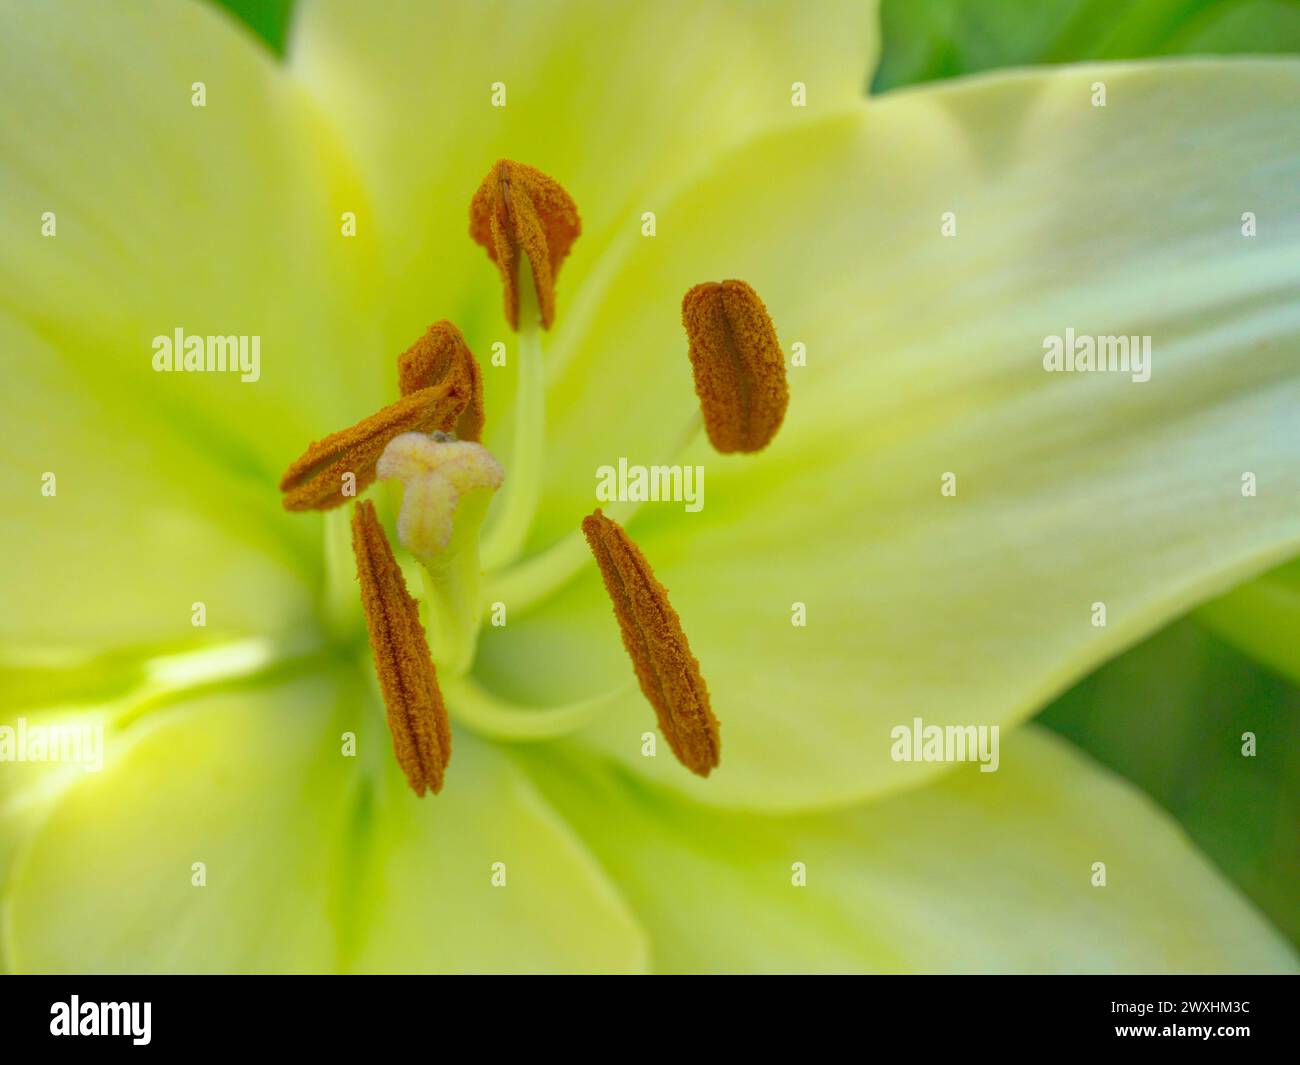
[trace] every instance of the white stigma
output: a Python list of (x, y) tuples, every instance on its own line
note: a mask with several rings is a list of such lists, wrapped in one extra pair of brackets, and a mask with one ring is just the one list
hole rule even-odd
[(489, 497), (503, 482), (504, 470), (487, 449), (475, 442), (439, 440), (421, 433), (407, 433), (395, 437), (387, 446), (378, 463), (378, 478), (401, 480), (405, 489), (398, 524), (398, 537), (403, 546), (418, 558), (429, 559), (446, 551), (453, 538), (457, 508), (464, 494), (482, 492), (482, 504), (473, 508), (479, 521)]

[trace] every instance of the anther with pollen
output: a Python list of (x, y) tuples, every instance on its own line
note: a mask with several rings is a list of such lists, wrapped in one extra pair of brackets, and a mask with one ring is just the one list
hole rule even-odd
[[(345, 430), (338, 431), (312, 444), (286, 471), (280, 483), (284, 508), (295, 511), (333, 509), (366, 489), (375, 479), (378, 460), (391, 440), (407, 432), (473, 432), (476, 440), (483, 425), (482, 383), (477, 365), (456, 328), (447, 321), (436, 324), (398, 360), (402, 398)], [(350, 473), (355, 479), (349, 495), (344, 496), (345, 476)]]
[(456, 390), (470, 398), (455, 424), (454, 431), (459, 440), (480, 441), (485, 419), (483, 389), (480, 369), (460, 331), (452, 322), (444, 320), (434, 324), (398, 359), (399, 386), (402, 397), (441, 383), (452, 382)]
[(451, 751), (451, 737), (447, 714), (416, 602), (408, 593), (402, 574), (370, 501), (361, 501), (355, 506), (352, 521), (352, 537), (364, 613), (397, 760), (416, 795), (440, 792)]
[(618, 524), (597, 510), (582, 521), (583, 530), (598, 565), (642, 691), (655, 710), (660, 729), (679, 761), (694, 773), (705, 777), (718, 765), (720, 753), (720, 727), (712, 711), (707, 687), (684, 634), (679, 618), (641, 551)]
[(696, 285), (683, 298), (682, 319), (689, 341), (689, 355), (708, 437), (714, 449), (723, 453), (759, 451), (769, 443), (781, 426), (789, 400), (784, 358), (769, 314), (755, 291), (743, 281), (731, 280)]
[(542, 325), (549, 329), (555, 317), (555, 280), (563, 262), (582, 229), (575, 202), (558, 182), (534, 167), (502, 159), (496, 163), (475, 192), (470, 205), (470, 236), (484, 248), (500, 272), (504, 288), (505, 316), (513, 329), (519, 330), (519, 270), (521, 254), (526, 255), (533, 275)]

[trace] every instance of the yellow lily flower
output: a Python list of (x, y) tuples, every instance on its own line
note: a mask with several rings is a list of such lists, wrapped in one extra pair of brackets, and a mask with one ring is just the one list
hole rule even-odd
[[(0, 355), (7, 373), (1, 724), (102, 726), (103, 769), (31, 761), (0, 765), (0, 961), (18, 971), (1295, 970), (1294, 952), (1147, 799), (1026, 720), (1052, 696), (1145, 634), (1297, 553), (1300, 219), (1291, 207), (1300, 156), (1292, 131), (1300, 65), (1293, 60), (1138, 63), (1013, 72), (864, 99), (877, 37), (869, 3), (382, 4), (358, 24), (348, 3), (302, 3), (283, 67), (222, 15), (200, 4), (1, 4), (0, 125)], [(432, 645), (455, 743), (439, 795), (418, 799), (396, 761), (355, 581), (346, 507), (321, 517), (283, 513), (277, 483), (303, 445), (395, 402), (396, 357), (437, 318), (454, 322), (481, 363), (486, 447), (506, 477), (485, 527), (481, 602), (504, 604), (505, 620)], [(593, 508), (593, 471), (620, 460), (707, 467), (706, 506), (644, 504), (625, 525), (671, 598), (721, 724), (722, 758), (707, 776), (689, 773), (659, 741), (579, 523)], [(790, 359), (785, 423), (759, 454), (718, 455), (700, 433), (681, 300), (694, 286), (734, 277), (760, 293)], [(496, 269), (465, 232), (469, 198), (498, 158), (523, 161), (561, 182), (581, 211), (582, 233), (558, 276), (552, 328), (511, 330)], [(1065, 333), (1152, 336), (1151, 377), (1043, 372), (1044, 338)], [(997, 770), (894, 758), (890, 732), (914, 721), (1006, 729)], [(158, 372), (154, 339), (257, 336), (256, 373)], [(389, 540), (401, 522), (396, 492), (369, 490)], [(421, 566), (403, 554), (406, 586), (419, 590)]]

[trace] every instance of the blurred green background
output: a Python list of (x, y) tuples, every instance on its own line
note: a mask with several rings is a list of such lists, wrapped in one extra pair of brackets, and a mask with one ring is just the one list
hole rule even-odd
[[(1103, 667), (1042, 711), (1038, 719), (1144, 790), (1179, 821), (1193, 840), (1298, 946), (1300, 940), (1300, 688), (1278, 672), (1277, 634), (1281, 621), (1300, 634), (1300, 595), (1244, 626), (1245, 637), (1228, 644), (1195, 618), (1182, 620)], [(1300, 0), (881, 0), (882, 55), (869, 90), (878, 93), (916, 83), (1023, 65), (1211, 54), (1300, 53)], [(245, 23), (277, 55), (285, 51), (295, 0), (211, 0)], [(1248, 731), (1257, 735), (1257, 756), (1242, 757), (1241, 734)], [(1290, 642), (1289, 675), (1300, 678), (1300, 642)]]

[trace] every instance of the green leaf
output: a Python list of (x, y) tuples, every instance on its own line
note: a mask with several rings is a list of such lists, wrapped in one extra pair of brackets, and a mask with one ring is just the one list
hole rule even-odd
[(218, 6), (224, 8), (264, 42), (274, 55), (283, 55), (287, 44), (289, 29), (297, 0), (209, 0)]
[(872, 89), (878, 92), (910, 84), (1011, 66), (1183, 55), (1259, 53), (1290, 53), (1300, 51), (1300, 4), (1293, 0), (967, 0), (884, 0), (881, 10), (883, 51)]
[[(1300, 942), (1300, 912), (1295, 905), (1300, 879), (1300, 689), (1250, 660), (1191, 621), (1182, 621), (1109, 663), (1052, 704), (1036, 720), (1068, 738), (1148, 794), (1179, 820), (1201, 850), (1215, 863), (1294, 941)], [(1255, 735), (1255, 755), (1243, 756), (1243, 733)]]
[(1196, 614), (1197, 619), (1233, 645), (1291, 679), (1300, 683), (1300, 558), (1271, 571), (1204, 605)]

